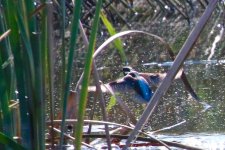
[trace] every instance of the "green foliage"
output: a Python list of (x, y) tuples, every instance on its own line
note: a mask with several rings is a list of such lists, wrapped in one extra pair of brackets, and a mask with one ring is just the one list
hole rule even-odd
[(93, 56), (95, 45), (96, 38), (99, 21), (100, 16), (100, 12), (102, 3), (102, 0), (99, 0), (96, 5), (96, 7), (94, 19), (93, 25), (89, 42), (88, 51), (86, 56), (86, 60), (85, 64), (84, 73), (82, 84), (81, 94), (79, 104), (78, 117), (78, 121), (76, 125), (75, 139), (76, 139), (75, 143), (75, 147), (77, 150), (81, 149), (81, 145), (83, 129), (83, 122), (86, 109), (87, 99), (88, 87), (90, 75), (92, 62), (93, 60)]
[(110, 99), (109, 103), (106, 108), (107, 112), (109, 112), (116, 104), (116, 97), (115, 96), (111, 96)]
[[(40, 57), (41, 51), (40, 45), (44, 42), (40, 39), (38, 32), (37, 16), (29, 16), (35, 10), (33, 1), (17, 1), (9, 0), (7, 1), (1, 1), (1, 5), (5, 8), (0, 10), (2, 15), (0, 19), (0, 36), (10, 28), (10, 33), (1, 41), (0, 45), (1, 49), (0, 54), (0, 64), (5, 66), (0, 68), (0, 74), (1, 76), (0, 81), (1, 95), (0, 102), (2, 114), (1, 115), (1, 131), (8, 136), (8, 147), (12, 147), (15, 149), (21, 149), (20, 145), (15, 143), (12, 138), (14, 136), (21, 136), (22, 142), (21, 140), (22, 145), (28, 149), (36, 148), (37, 149), (45, 149), (45, 139), (44, 135), (45, 129), (44, 101), (44, 83), (39, 81), (45, 80), (42, 73), (41, 63), (46, 64)], [(11, 100), (20, 102), (18, 107), (20, 114), (16, 114), (9, 107)], [(12, 120), (12, 116), (18, 117), (19, 122), (15, 122)], [(21, 124), (19, 129), (17, 129), (17, 125), (21, 123)], [(21, 135), (15, 135), (16, 132), (21, 133)], [(19, 94), (14, 94), (16, 90)], [(21, 131), (14, 131), (16, 129)], [(44, 17), (46, 14), (43, 14)]]
[(173, 49), (175, 53), (178, 53), (181, 48), (183, 45), (188, 35), (188, 31), (184, 31), (186, 32), (182, 32), (179, 36), (177, 36), (175, 41), (174, 41), (172, 45), (172, 49)]
[[(22, 146), (28, 149), (45, 149), (45, 122), (46, 100), (49, 100), (50, 105), (50, 117), (52, 121), (54, 118), (54, 101), (53, 94), (54, 90), (53, 81), (53, 71), (52, 52), (53, 48), (52, 44), (53, 40), (51, 35), (53, 30), (51, 26), (53, 26), (52, 21), (53, 3), (42, 0), (39, 7), (35, 8), (34, 1), (24, 0), (26, 1), (18, 1), (8, 0), (6, 1), (0, 1), (2, 6), (0, 10), (1, 14), (0, 23), (0, 62), (1, 66), (0, 71), (0, 107), (1, 111), (0, 124), (0, 131), (6, 135), (8, 139), (3, 135), (1, 135), (0, 144), (1, 142), (0, 148), (5, 149), (9, 147), (20, 149)], [(76, 1), (71, 29), (71, 36), (69, 46), (68, 62), (65, 64), (65, 45), (64, 41), (65, 31), (65, 0), (60, 0), (60, 14), (63, 19), (61, 24), (62, 42), (61, 55), (63, 63), (61, 71), (62, 77), (61, 81), (63, 105), (62, 112), (62, 119), (61, 130), (64, 131), (67, 102), (70, 86), (73, 62), (74, 60), (74, 51), (78, 34), (79, 23), (82, 1)], [(87, 89), (92, 61), (92, 56), (94, 51), (97, 31), (100, 15), (101, 5), (102, 1), (98, 1), (96, 12), (89, 45), (85, 68), (83, 88), (83, 92), (81, 98), (79, 119), (83, 120), (86, 104)], [(80, 121), (76, 132), (77, 142), (76, 146), (79, 150), (82, 134), (82, 129), (83, 123)], [(19, 114), (15, 114), (10, 107), (11, 99), (14, 103), (18, 103), (20, 104), (15, 108), (19, 110)], [(14, 136), (22, 137), (21, 146), (12, 140)], [(61, 132), (60, 144), (62, 145), (63, 139), (63, 132)], [(16, 117), (18, 121), (12, 120), (12, 116)], [(121, 44), (116, 46), (121, 49)], [(18, 94), (14, 94), (16, 90)], [(9, 146), (4, 146), (6, 144)]]
[(24, 147), (17, 143), (13, 140), (7, 136), (0, 132), (0, 143), (10, 147), (10, 148), (18, 150), (26, 150)]
[(65, 126), (65, 119), (66, 115), (67, 101), (69, 95), (69, 91), (71, 79), (72, 73), (72, 68), (74, 56), (74, 50), (76, 42), (78, 32), (79, 24), (80, 15), (81, 9), (82, 0), (78, 0), (77, 2), (76, 0), (76, 4), (74, 8), (74, 12), (72, 25), (71, 30), (71, 35), (69, 47), (69, 53), (67, 67), (67, 72), (65, 82), (65, 88), (63, 92), (64, 93), (63, 102), (63, 107), (62, 111), (63, 111), (61, 127), (61, 132), (62, 130), (60, 137), (60, 146), (62, 146), (63, 139), (63, 135)]
[[(102, 11), (100, 15), (102, 21), (107, 29), (111, 37), (112, 36), (116, 34), (116, 31), (112, 24), (110, 23), (106, 16)], [(125, 61), (126, 63), (126, 56), (123, 48), (123, 44), (121, 40), (119, 39), (121, 38), (118, 38), (114, 40), (114, 44), (118, 51), (121, 56), (121, 57), (124, 63)]]

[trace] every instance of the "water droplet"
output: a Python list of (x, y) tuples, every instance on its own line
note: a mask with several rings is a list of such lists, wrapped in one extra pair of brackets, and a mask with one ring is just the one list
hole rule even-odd
[(166, 21), (167, 20), (166, 17), (163, 17), (162, 21)]
[(221, 24), (217, 24), (217, 27), (220, 28), (223, 26)]
[(101, 32), (102, 37), (104, 34), (104, 32)]
[(168, 10), (170, 9), (168, 5), (165, 5), (164, 8)]

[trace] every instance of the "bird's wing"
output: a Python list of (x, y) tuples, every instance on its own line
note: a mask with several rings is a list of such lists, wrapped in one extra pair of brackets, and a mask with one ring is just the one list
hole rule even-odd
[(166, 75), (166, 73), (140, 73), (140, 77), (141, 76), (147, 81), (151, 88), (152, 87), (158, 87), (159, 85), (165, 77)]
[[(151, 87), (158, 87), (162, 81), (166, 76), (167, 73), (140, 73), (139, 72), (140, 76), (144, 77)], [(181, 76), (183, 72), (183, 69), (180, 69), (177, 74), (176, 73), (175, 79), (179, 79)]]
[[(128, 75), (120, 79), (110, 82), (106, 84), (102, 84), (101, 87), (102, 92), (108, 92), (110, 91), (119, 92), (132, 90), (135, 83), (135, 81), (136, 79), (131, 76)], [(96, 90), (96, 86), (89, 86), (88, 89), (89, 92), (95, 92)]]
[(133, 90), (133, 89), (135, 85), (136, 79), (131, 76), (128, 75), (124, 77), (125, 78), (119, 79), (118, 80), (108, 83), (108, 84), (112, 89), (113, 91), (117, 92), (126, 91)]

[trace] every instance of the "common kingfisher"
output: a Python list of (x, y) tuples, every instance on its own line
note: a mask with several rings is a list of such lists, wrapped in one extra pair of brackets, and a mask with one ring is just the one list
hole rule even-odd
[(124, 94), (128, 94), (132, 97), (134, 101), (142, 103), (148, 103), (151, 98), (153, 94), (153, 92), (150, 86), (144, 77), (140, 76), (140, 74), (136, 71), (131, 71), (128, 73), (122, 78), (112, 82), (108, 83), (108, 87), (109, 87), (116, 93)]
[[(164, 78), (165, 78), (166, 74), (167, 73), (144, 73), (140, 72), (139, 75), (140, 76), (144, 78), (148, 83), (151, 88), (157, 88)], [(134, 69), (129, 66), (125, 66), (124, 68), (123, 66), (123, 73), (125, 77), (129, 72), (135, 71)], [(174, 78), (176, 79), (180, 77), (181, 73), (177, 73), (179, 74)]]
[[(101, 86), (102, 91), (105, 92), (109, 92), (109, 90), (112, 90), (113, 92), (125, 95), (127, 94), (133, 98), (133, 100), (139, 103), (148, 103), (150, 100), (153, 94), (153, 92), (159, 85), (166, 75), (166, 73), (140, 73), (136, 71), (130, 67), (123, 67), (123, 71), (124, 77), (122, 77), (122, 78), (108, 83)], [(95, 87), (93, 86), (91, 87), (89, 87), (89, 91), (96, 91)], [(177, 78), (181, 75), (178, 75), (174, 78)]]

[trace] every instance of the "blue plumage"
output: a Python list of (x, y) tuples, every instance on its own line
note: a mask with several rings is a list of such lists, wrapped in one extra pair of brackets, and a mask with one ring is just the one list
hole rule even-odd
[(129, 93), (135, 101), (141, 103), (145, 103), (149, 102), (153, 94), (153, 93), (150, 86), (147, 81), (143, 77), (139, 75), (139, 73), (135, 71), (130, 71), (132, 72), (128, 72), (123, 78), (109, 83), (110, 87), (116, 92), (123, 94), (125, 93)]
[[(135, 101), (139, 103), (148, 103), (153, 95), (153, 92), (158, 86), (166, 75), (165, 73), (140, 73), (128, 66), (129, 67), (123, 67), (123, 71), (124, 77), (101, 86), (102, 91), (104, 92), (108, 92), (112, 90), (113, 92), (118, 93), (124, 95), (129, 95), (130, 98)], [(90, 91), (96, 91), (96, 87), (91, 86), (87, 89)]]

